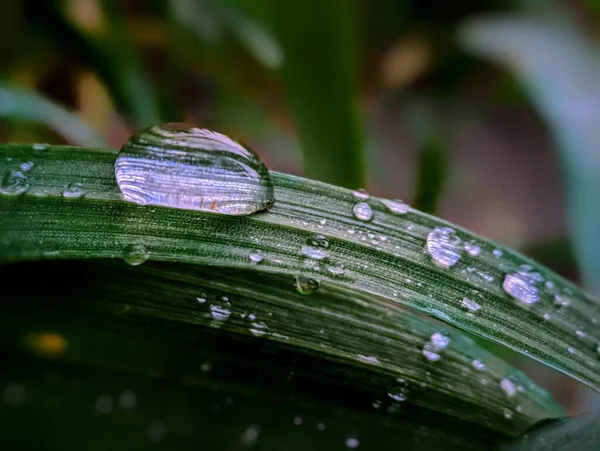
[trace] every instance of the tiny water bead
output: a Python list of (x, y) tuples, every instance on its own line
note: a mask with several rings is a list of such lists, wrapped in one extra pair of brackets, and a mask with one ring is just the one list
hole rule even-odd
[(304, 295), (309, 295), (315, 292), (319, 287), (319, 283), (315, 280), (307, 277), (301, 276), (295, 276), (295, 287), (297, 292)]
[(78, 198), (82, 197), (85, 193), (85, 192), (81, 183), (77, 182), (71, 182), (65, 186), (63, 193), (63, 197), (68, 198)]
[(252, 263), (257, 264), (263, 261), (263, 257), (261, 253), (262, 252), (256, 251), (249, 253), (249, 258)]
[(410, 206), (398, 199), (381, 199), (382, 203), (393, 213), (398, 214), (406, 214), (410, 210)]
[(2, 178), (0, 182), (0, 193), (7, 195), (19, 195), (25, 192), (29, 188), (29, 183), (27, 177), (23, 172), (11, 170), (5, 173)]
[(373, 212), (371, 208), (367, 203), (363, 202), (358, 202), (360, 203), (355, 204), (353, 208), (353, 213), (355, 217), (361, 220), (366, 221), (371, 220), (373, 216)]
[(150, 255), (144, 246), (140, 244), (131, 245), (126, 248), (125, 255), (124, 259), (126, 263), (133, 266), (137, 266), (142, 264), (148, 260)]
[(155, 205), (190, 210), (206, 211), (229, 215), (247, 215), (269, 208), (274, 202), (273, 184), (268, 170), (255, 153), (247, 147), (222, 134), (183, 123), (169, 123), (150, 127), (133, 136), (121, 149), (115, 165), (116, 179), (124, 200), (141, 205)]
[(504, 378), (503, 378), (500, 383), (501, 388), (505, 393), (508, 397), (513, 397), (517, 393), (517, 389), (515, 385), (510, 379)]
[(428, 234), (426, 241), (426, 249), (436, 266), (443, 268), (448, 268), (454, 265), (460, 260), (462, 249), (462, 241), (455, 233), (453, 229), (445, 227), (437, 227)]
[(481, 307), (481, 305), (477, 303), (477, 302), (466, 297), (462, 298), (461, 306), (466, 309), (471, 313), (474, 313), (478, 311)]
[(531, 267), (527, 265), (522, 265), (517, 272), (506, 275), (503, 284), (503, 290), (517, 300), (527, 305), (534, 304), (540, 300), (537, 284), (543, 281), (542, 276), (538, 273), (531, 271)]
[(475, 241), (465, 242), (464, 247), (465, 251), (471, 256), (477, 256), (481, 253), (481, 248)]
[(362, 189), (355, 190), (352, 192), (354, 197), (357, 199), (362, 200), (366, 200), (370, 198), (370, 194), (364, 189), (360, 188)]
[(329, 247), (329, 241), (324, 236), (320, 235), (316, 235), (311, 237), (306, 240), (306, 244), (302, 246), (301, 251), (302, 254), (312, 259), (317, 260), (322, 260), (330, 256), (327, 250)]
[(28, 162), (24, 162), (20, 165), (20, 169), (24, 172), (30, 171), (34, 166), (34, 163), (31, 161), (26, 161)]
[(477, 370), (482, 371), (483, 371), (486, 369), (486, 365), (481, 360), (477, 359), (476, 359), (472, 361), (472, 367)]

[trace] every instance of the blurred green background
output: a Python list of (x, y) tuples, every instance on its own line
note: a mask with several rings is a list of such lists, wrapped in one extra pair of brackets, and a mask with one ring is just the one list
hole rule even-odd
[[(120, 147), (136, 129), (158, 122), (185, 121), (226, 133), (251, 145), (271, 169), (298, 174), (404, 201), (532, 256), (595, 293), (600, 293), (600, 214), (597, 207), (600, 190), (600, 58), (598, 54), (600, 3), (593, 0), (538, 1), (326, 0), (6, 0), (0, 3), (0, 136), (1, 142), (41, 142)], [(519, 363), (573, 413), (585, 412), (599, 402), (578, 384), (528, 361)]]

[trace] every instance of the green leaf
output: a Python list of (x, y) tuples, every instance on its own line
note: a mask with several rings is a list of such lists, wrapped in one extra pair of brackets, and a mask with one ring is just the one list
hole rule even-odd
[(37, 123), (48, 127), (62, 135), (73, 144), (88, 146), (103, 146), (107, 143), (88, 125), (77, 116), (59, 105), (35, 93), (28, 90), (0, 83), (0, 118), (8, 118), (20, 121)]
[[(28, 189), (24, 196), (0, 196), (0, 227), (3, 239), (0, 243), (0, 259), (4, 262), (48, 258), (125, 258), (131, 246), (143, 246), (153, 260), (253, 269), (266, 273), (311, 277), (324, 287), (337, 287), (357, 296), (369, 296), (369, 304), (391, 315), (402, 306), (410, 307), (471, 333), (502, 344), (573, 376), (596, 390), (599, 385), (597, 344), (600, 338), (596, 325), (600, 314), (598, 303), (575, 286), (549, 270), (511, 250), (500, 247), (457, 227), (456, 234), (464, 241), (476, 240), (481, 250), (476, 257), (464, 251), (459, 261), (449, 269), (436, 266), (425, 249), (426, 238), (433, 228), (450, 224), (413, 210), (401, 215), (390, 211), (382, 199), (372, 198), (367, 201), (374, 214), (371, 221), (360, 220), (352, 213), (357, 201), (352, 191), (284, 174), (274, 173), (276, 203), (269, 211), (245, 217), (233, 217), (161, 208), (146, 208), (120, 201), (114, 177), (115, 150), (56, 147), (40, 151), (28, 146), (4, 145), (1, 166), (6, 178), (23, 160), (36, 163), (27, 177)], [(502, 289), (506, 274), (515, 274), (523, 264), (532, 265), (546, 282), (535, 283), (539, 302), (524, 307)], [(320, 262), (307, 258), (301, 247), (315, 234), (321, 234), (329, 240), (328, 257)], [(73, 182), (80, 183), (85, 196), (78, 199), (62, 198), (64, 187)], [(471, 314), (465, 307), (465, 296), (482, 307)], [(260, 265), (254, 265), (248, 256), (258, 250), (264, 257)]]
[(463, 25), (462, 36), (465, 46), (476, 52), (509, 65), (529, 92), (540, 113), (548, 123), (557, 142), (563, 176), (566, 182), (566, 193), (569, 229), (586, 287), (594, 294), (600, 293), (600, 240), (597, 232), (600, 227), (600, 217), (597, 213), (598, 199), (600, 195), (600, 179), (597, 172), (600, 162), (597, 149), (600, 145), (600, 102), (597, 97), (600, 90), (600, 55), (596, 47), (576, 27), (563, 16), (550, 18), (540, 15), (540, 17), (493, 17), (474, 20)]
[(355, 29), (357, 21), (357, 6), (355, 0), (339, 0), (324, 2), (316, 0), (301, 0), (285, 1), (271, 0), (273, 29), (283, 50), (283, 61), (282, 74), (290, 110), (294, 119), (303, 153), (305, 174), (309, 177), (322, 181), (351, 188), (364, 187), (364, 151), (357, 79)]

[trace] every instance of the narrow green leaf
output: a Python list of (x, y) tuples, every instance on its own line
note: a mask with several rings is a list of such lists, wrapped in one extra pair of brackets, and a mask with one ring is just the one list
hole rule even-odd
[[(372, 198), (365, 201), (374, 216), (368, 221), (359, 219), (353, 212), (358, 201), (352, 191), (284, 174), (273, 173), (276, 203), (269, 211), (245, 217), (233, 217), (170, 209), (142, 207), (120, 201), (114, 177), (115, 150), (54, 147), (39, 152), (30, 146), (4, 145), (1, 152), (7, 157), (0, 162), (6, 180), (22, 161), (32, 161), (36, 166), (27, 175), (25, 196), (0, 196), (0, 259), (5, 262), (41, 258), (125, 258), (132, 245), (144, 246), (151, 259), (243, 268), (255, 268), (249, 254), (260, 250), (264, 258), (259, 267), (261, 272), (310, 277), (324, 284), (371, 296), (369, 301), (391, 313), (401, 306), (409, 306), (459, 328), (502, 344), (573, 376), (595, 389), (599, 388), (598, 353), (600, 308), (598, 302), (558, 275), (515, 252), (480, 238), (465, 230), (455, 228), (458, 237), (468, 243), (467, 250), (455, 249), (458, 262), (449, 268), (438, 267), (426, 250), (426, 239), (435, 227), (449, 227), (448, 223), (411, 209), (405, 214), (394, 213), (382, 199)], [(327, 258), (321, 262), (310, 259), (301, 248), (315, 234), (323, 235), (329, 242)], [(84, 197), (77, 199), (61, 197), (68, 183), (80, 183)], [(517, 301), (502, 287), (525, 288), (529, 306)], [(524, 284), (518, 273), (525, 263), (540, 273)], [(480, 308), (468, 308), (469, 300), (474, 301)]]
[(571, 236), (586, 287), (594, 294), (600, 294), (600, 239), (597, 232), (600, 228), (600, 216), (597, 211), (600, 194), (600, 179), (598, 170), (600, 163), (598, 149), (600, 145), (600, 102), (597, 97), (600, 90), (600, 54), (594, 44), (584, 37), (578, 29), (564, 17), (517, 17), (482, 18), (465, 24), (462, 37), (466, 46), (474, 51), (509, 65), (530, 93), (532, 100), (548, 123), (557, 142), (563, 175), (566, 182), (566, 192), (568, 215)]
[(295, 0), (287, 1), (271, 0), (273, 28), (283, 50), (283, 63), (282, 72), (289, 107), (296, 125), (303, 153), (305, 173), (309, 177), (322, 181), (351, 188), (364, 187), (364, 152), (357, 80), (355, 29), (357, 20), (357, 6), (355, 0), (336, 0), (325, 2), (314, 0)]
[(0, 83), (0, 118), (8, 118), (20, 121), (37, 123), (49, 127), (65, 137), (69, 141), (74, 144), (88, 146), (106, 146), (104, 139), (78, 117), (61, 106), (35, 93), (28, 90)]

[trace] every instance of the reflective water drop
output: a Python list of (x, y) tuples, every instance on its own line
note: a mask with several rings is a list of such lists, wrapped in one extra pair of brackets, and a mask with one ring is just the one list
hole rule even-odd
[(517, 390), (514, 384), (510, 379), (504, 378), (503, 378), (500, 383), (501, 388), (509, 398), (516, 394)]
[(480, 371), (484, 371), (486, 369), (486, 365), (478, 359), (476, 359), (472, 361), (472, 367)]
[(469, 241), (471, 242), (467, 242), (464, 244), (464, 248), (467, 253), (472, 256), (477, 256), (479, 255), (481, 251), (481, 247), (474, 241)]
[(269, 208), (274, 202), (273, 184), (268, 170), (253, 151), (223, 134), (181, 123), (168, 123), (148, 128), (133, 136), (121, 149), (115, 165), (115, 175), (124, 200), (142, 205), (156, 205), (191, 210), (207, 211), (230, 215), (246, 215)]
[(302, 418), (300, 417), (295, 417), (293, 421), (293, 423), (297, 426), (303, 425), (302, 424)]
[(263, 322), (252, 322), (249, 331), (255, 336), (261, 337), (267, 334), (269, 330), (268, 326)]
[(367, 203), (363, 202), (358, 202), (353, 208), (353, 212), (356, 218), (364, 221), (368, 221), (372, 219), (373, 215), (372, 209)]
[(250, 259), (252, 263), (259, 263), (263, 261), (263, 258), (262, 254), (258, 251), (254, 251), (249, 254), (249, 259)]
[(370, 195), (369, 194), (366, 190), (361, 188), (362, 189), (355, 190), (352, 192), (354, 197), (357, 199), (361, 200), (365, 200), (369, 199)]
[(315, 280), (307, 277), (301, 276), (295, 276), (295, 286), (298, 293), (305, 295), (309, 295), (315, 292), (319, 287), (319, 283)]
[(32, 146), (33, 149), (36, 150), (45, 150), (50, 145), (43, 143), (34, 143)]
[(363, 361), (374, 364), (379, 363), (379, 362), (378, 358), (374, 356), (370, 356), (359, 354), (358, 353), (358, 357)]
[(449, 337), (445, 336), (438, 332), (435, 332), (431, 337), (431, 343), (437, 348), (441, 350), (441, 349), (445, 349), (448, 345), (450, 341)]
[(374, 399), (372, 403), (373, 408), (376, 409), (380, 409), (382, 406), (382, 401), (379, 399)]
[(206, 298), (204, 297), (198, 297), (197, 300), (198, 303), (202, 304), (206, 302)]
[(392, 200), (386, 199), (381, 199), (382, 203), (393, 213), (398, 214), (406, 214), (410, 210), (410, 206), (400, 200), (396, 199)]
[(503, 253), (500, 249), (494, 249), (493, 251), (493, 255), (499, 258), (500, 257), (504, 254)]
[(481, 307), (478, 303), (466, 297), (462, 298), (461, 306), (464, 308), (473, 313), (478, 311)]
[(68, 198), (78, 198), (82, 197), (85, 193), (81, 183), (77, 182), (73, 182), (66, 185), (64, 190), (63, 193), (63, 197)]
[(570, 354), (573, 354), (577, 351), (572, 347), (568, 347), (567, 350)]
[(21, 194), (25, 192), (29, 186), (29, 183), (27, 177), (23, 172), (11, 170), (5, 173), (2, 178), (0, 182), (0, 192), (6, 195), (17, 195)]
[(569, 306), (571, 302), (569, 298), (563, 295), (559, 294), (555, 294), (554, 299), (554, 304), (560, 307), (565, 307)]
[(456, 235), (454, 230), (450, 228), (445, 228), (437, 227), (427, 235), (426, 248), (436, 266), (443, 268), (449, 268), (458, 262), (461, 256), (462, 248), (461, 249), (462, 240)]
[(24, 172), (30, 171), (34, 166), (34, 163), (31, 161), (26, 161), (28, 162), (24, 162), (20, 165), (20, 169)]
[(343, 266), (329, 266), (327, 269), (332, 275), (337, 276), (343, 275), (345, 271)]
[(439, 353), (438, 354), (438, 349), (434, 347), (431, 343), (428, 342), (425, 346), (422, 353), (427, 359), (428, 360), (432, 362), (438, 361), (441, 357)]
[(395, 384), (388, 392), (389, 398), (395, 401), (399, 402), (403, 402), (407, 399), (408, 391), (406, 381), (403, 379), (397, 379)]
[(216, 299), (210, 306), (209, 308), (212, 319), (219, 321), (223, 321), (229, 318), (231, 314), (231, 305), (229, 301), (229, 298), (225, 296), (221, 296)]
[(530, 272), (528, 267), (522, 267), (517, 272), (506, 275), (503, 284), (503, 290), (511, 296), (524, 304), (531, 305), (539, 301), (539, 293), (535, 283), (539, 282), (539, 274)]
[(124, 258), (125, 262), (133, 266), (137, 266), (144, 263), (148, 260), (150, 255), (144, 246), (140, 244), (131, 245), (126, 248), (125, 254), (126, 254)]
[(350, 449), (354, 449), (358, 447), (360, 443), (358, 439), (354, 437), (347, 437), (345, 441), (346, 447)]
[(575, 332), (578, 337), (580, 338), (584, 338), (586, 337), (586, 333), (580, 330), (576, 330)]
[(510, 420), (513, 418), (513, 414), (512, 410), (508, 409), (509, 408), (504, 408), (503, 410), (503, 414), (506, 419)]
[(306, 240), (306, 244), (302, 246), (301, 251), (302, 254), (312, 259), (317, 260), (322, 260), (330, 256), (327, 250), (329, 247), (329, 241), (324, 236), (320, 235), (316, 235), (311, 237)]
[(320, 431), (324, 431), (326, 427), (326, 425), (324, 423), (320, 422), (317, 425), (317, 429)]
[(251, 425), (246, 428), (240, 439), (242, 446), (246, 447), (250, 447), (255, 444), (259, 437), (261, 428), (257, 425)]

